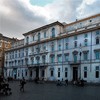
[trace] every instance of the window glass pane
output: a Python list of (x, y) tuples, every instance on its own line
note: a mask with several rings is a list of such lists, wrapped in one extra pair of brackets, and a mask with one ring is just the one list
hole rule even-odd
[(87, 72), (85, 70), (84, 74), (84, 78), (87, 78)]
[(97, 30), (96, 33), (96, 35), (99, 35), (99, 30)]
[(65, 72), (65, 77), (67, 77), (67, 72)]
[(99, 66), (96, 66), (96, 70), (99, 71)]
[(60, 72), (58, 72), (58, 77), (60, 77)]
[(96, 71), (95, 76), (97, 78), (99, 78), (99, 71)]
[(51, 76), (53, 76), (53, 70), (51, 70)]
[(87, 67), (84, 67), (84, 71), (87, 71)]

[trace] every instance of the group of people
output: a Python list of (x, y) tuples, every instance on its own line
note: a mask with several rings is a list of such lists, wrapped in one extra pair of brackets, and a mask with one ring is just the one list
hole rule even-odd
[(11, 89), (9, 86), (9, 82), (8, 84), (7, 80), (4, 79), (3, 76), (0, 76), (0, 93), (5, 94), (3, 95), (7, 95), (10, 94), (8, 95), (12, 94)]
[(62, 85), (67, 86), (68, 84), (68, 80), (67, 78), (64, 82), (62, 78), (62, 81), (58, 80), (57, 82), (57, 86), (64, 86)]
[(86, 81), (85, 81), (82, 79), (77, 79), (79, 80), (74, 80), (73, 83), (73, 85), (82, 86), (83, 87), (84, 86)]
[[(9, 86), (9, 80), (4, 79), (1, 75), (0, 78), (0, 94), (8, 95), (12, 94), (11, 89)], [(19, 90), (24, 92), (24, 85), (26, 84), (26, 80), (24, 78), (24, 76), (22, 80), (20, 80), (20, 86), (19, 84), (20, 88), (21, 89)]]

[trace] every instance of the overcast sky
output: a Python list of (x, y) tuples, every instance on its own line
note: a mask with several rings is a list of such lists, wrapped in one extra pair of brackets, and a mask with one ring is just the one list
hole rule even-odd
[(32, 30), (39, 27), (53, 22), (59, 20), (57, 21), (69, 23), (74, 21), (77, 19), (85, 18), (86, 17), (96, 14), (100, 13), (100, 0), (0, 0), (0, 33), (1, 33), (5, 36), (19, 38), (19, 39), (23, 38), (23, 36), (22, 34)]

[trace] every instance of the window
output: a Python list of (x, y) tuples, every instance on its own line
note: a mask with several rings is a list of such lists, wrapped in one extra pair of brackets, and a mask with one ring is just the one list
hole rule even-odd
[(95, 75), (96, 78), (99, 78), (99, 66), (96, 66), (96, 70)]
[(53, 74), (53, 70), (51, 70), (51, 76), (53, 76), (54, 72)]
[(88, 52), (83, 53), (84, 55), (83, 54), (84, 60), (88, 60)]
[(58, 45), (58, 50), (61, 51), (61, 44)]
[(52, 28), (52, 37), (55, 37), (55, 28)]
[(51, 58), (51, 63), (54, 63), (55, 59), (55, 56), (53, 55), (49, 58)]
[(96, 59), (100, 59), (100, 51), (95, 51), (95, 57)]
[(74, 54), (74, 61), (76, 64), (77, 60), (77, 56), (78, 55)]
[(65, 68), (65, 77), (69, 76), (67, 75), (68, 73), (68, 68)]
[(68, 43), (66, 43), (66, 50), (68, 50)]
[(31, 61), (32, 66), (34, 63), (34, 58), (32, 56)]
[(99, 44), (100, 42), (98, 36), (96, 39), (96, 44)]
[(25, 70), (25, 76), (27, 76), (27, 70)]
[(34, 35), (33, 37), (33, 42), (34, 40)]
[(30, 70), (30, 77), (32, 77), (32, 70)]
[(84, 38), (87, 38), (88, 36), (88, 34), (84, 34)]
[(77, 40), (77, 36), (74, 36), (74, 40)]
[(40, 57), (38, 55), (36, 58), (37, 62), (38, 65), (40, 62)]
[(84, 78), (87, 78), (87, 67), (84, 67)]
[(58, 61), (59, 63), (62, 62), (62, 58), (61, 55), (58, 55)]
[(29, 41), (29, 37), (26, 37), (26, 42), (28, 45)]
[(53, 53), (54, 49), (54, 45), (51, 46), (51, 50)]
[(46, 71), (42, 70), (41, 75), (43, 78), (45, 76), (45, 72)]
[(97, 30), (96, 33), (96, 35), (99, 35), (99, 30)]
[(74, 42), (74, 46), (76, 49), (77, 45), (77, 41)]
[(43, 50), (46, 50), (46, 44), (43, 45)]
[(40, 41), (40, 33), (38, 33), (38, 41)]
[(65, 62), (68, 62), (69, 56), (68, 54), (65, 54)]
[(46, 32), (44, 32), (44, 38), (46, 38)]
[(60, 77), (60, 68), (58, 68), (58, 77)]
[(42, 56), (42, 62), (45, 63), (46, 61), (46, 56), (44, 56), (46, 55)]
[(86, 38), (84, 41), (84, 46), (87, 46), (88, 44), (88, 40)]

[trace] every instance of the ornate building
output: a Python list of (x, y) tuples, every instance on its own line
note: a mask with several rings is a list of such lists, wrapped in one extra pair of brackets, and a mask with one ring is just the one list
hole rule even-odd
[(4, 63), (4, 58), (5, 50), (9, 49), (11, 46), (11, 42), (15, 41), (15, 39), (11, 38), (13, 39), (3, 36), (0, 32), (0, 75), (3, 75), (3, 71)]
[(11, 49), (7, 50), (5, 54), (5, 77), (9, 76), (17, 79), (21, 79), (23, 77), (30, 80), (35, 78), (36, 77), (43, 78), (43, 77), (47, 80), (55, 81), (56, 80), (63, 80), (68, 79), (69, 81), (76, 80), (79, 78), (86, 80), (88, 82), (100, 82), (100, 14), (96, 14), (98, 15), (91, 16), (65, 25), (59, 22), (58, 21), (41, 27), (23, 34), (25, 38), (20, 41), (13, 44)]

